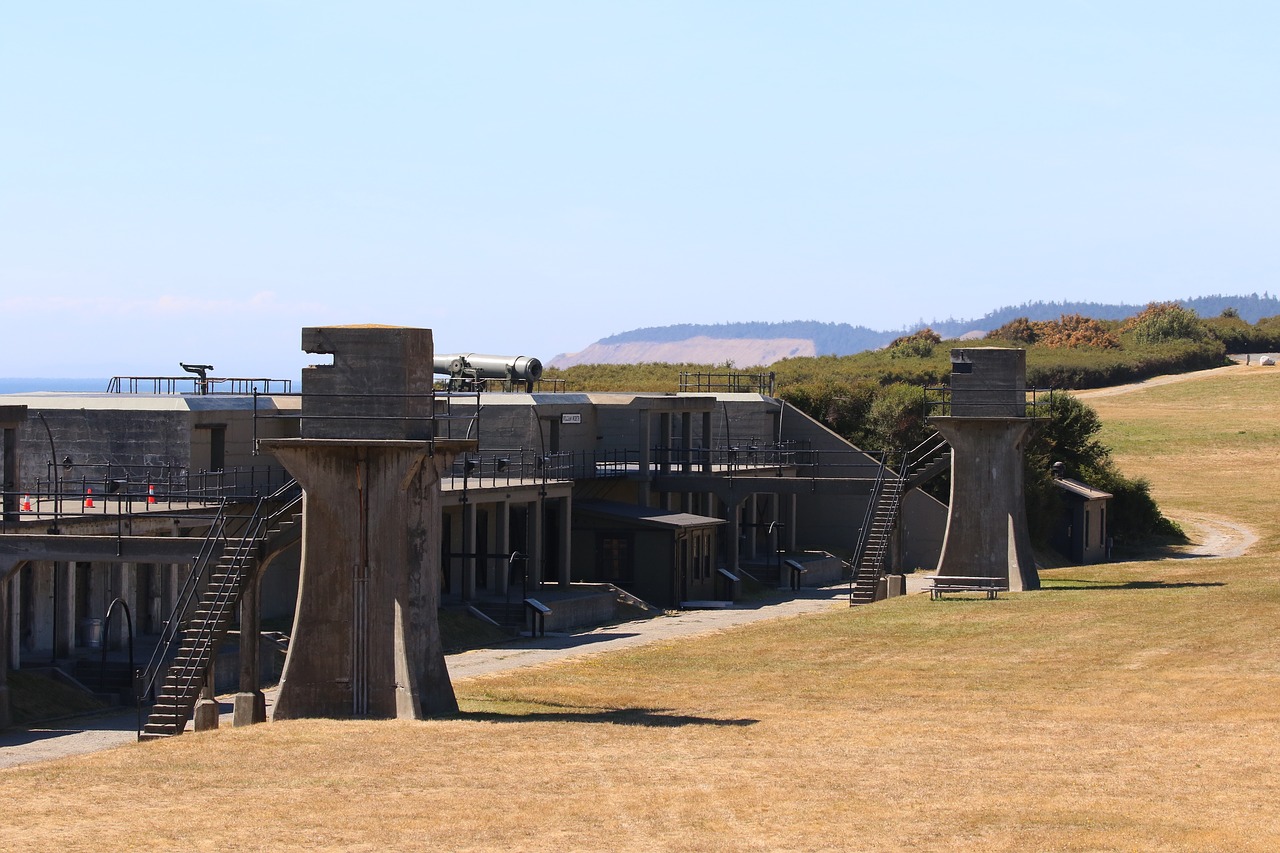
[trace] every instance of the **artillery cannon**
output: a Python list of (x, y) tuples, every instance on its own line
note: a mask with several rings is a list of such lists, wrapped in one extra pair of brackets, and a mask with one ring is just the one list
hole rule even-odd
[(467, 353), (434, 355), (434, 373), (449, 376), (449, 390), (485, 390), (488, 381), (497, 380), (503, 382), (506, 389), (511, 390), (519, 383), (523, 383), (525, 391), (532, 392), (534, 384), (542, 375), (542, 363), (536, 358), (524, 356), (507, 356)]

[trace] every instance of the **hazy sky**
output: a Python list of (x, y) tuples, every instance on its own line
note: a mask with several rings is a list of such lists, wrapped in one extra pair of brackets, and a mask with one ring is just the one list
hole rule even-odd
[(1023, 300), (1145, 301), (1208, 294), (1277, 291), (1280, 209), (1280, 4), (1273, 2), (708, 2), (344, 2), (277, 0), (191, 2), (11, 2), (0, 16), (0, 309), (5, 335), (0, 377), (178, 373), (178, 360), (212, 362), (220, 375), (291, 377), (310, 360), (299, 348), (301, 326), (379, 322), (434, 328), (437, 352), (474, 351), (552, 357), (621, 331), (657, 324), (809, 319), (893, 329), (933, 318), (969, 318)]

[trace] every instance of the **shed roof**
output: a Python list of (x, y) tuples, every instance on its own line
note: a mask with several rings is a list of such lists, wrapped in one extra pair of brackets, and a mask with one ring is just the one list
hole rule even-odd
[(573, 513), (583, 513), (626, 520), (640, 525), (661, 528), (673, 528), (682, 529), (714, 526), (726, 524), (723, 519), (682, 512), (676, 512), (650, 507), (645, 507), (619, 502), (599, 500), (573, 502)]
[(1053, 481), (1057, 487), (1068, 493), (1086, 500), (1104, 500), (1111, 499), (1113, 494), (1095, 489), (1079, 481), (1067, 478), (1057, 478)]

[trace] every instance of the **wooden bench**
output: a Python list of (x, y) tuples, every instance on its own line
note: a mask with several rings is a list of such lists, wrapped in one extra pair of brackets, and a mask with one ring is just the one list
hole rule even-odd
[(984, 592), (988, 599), (997, 599), (999, 591), (1008, 591), (1008, 586), (1003, 578), (985, 577), (943, 576), (936, 576), (928, 579), (932, 582), (929, 588), (931, 600), (940, 599), (945, 592)]

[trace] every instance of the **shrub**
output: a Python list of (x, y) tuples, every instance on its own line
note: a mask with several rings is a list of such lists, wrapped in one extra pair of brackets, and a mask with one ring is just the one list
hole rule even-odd
[(1040, 336), (1040, 330), (1044, 323), (1037, 321), (1032, 321), (1025, 317), (1020, 317), (1010, 321), (996, 329), (989, 332), (985, 337), (989, 340), (1002, 340), (1029, 345), (1037, 343)]
[(1088, 347), (1106, 349), (1117, 349), (1121, 346), (1118, 338), (1108, 330), (1104, 324), (1097, 320), (1085, 317), (1079, 314), (1065, 314), (1057, 321), (1043, 323), (1038, 342), (1042, 345), (1051, 348), (1081, 348)]
[(868, 427), (864, 449), (889, 450), (906, 450), (919, 444), (932, 430), (928, 425), (925, 418), (923, 390), (917, 386), (901, 383), (896, 383), (879, 389), (868, 413)]
[(1192, 341), (1203, 341), (1208, 335), (1208, 331), (1194, 311), (1185, 308), (1174, 302), (1153, 302), (1124, 324), (1122, 331), (1131, 333), (1135, 341), (1145, 344), (1155, 344), (1179, 340)]
[(909, 335), (900, 337), (891, 342), (888, 349), (891, 358), (927, 358), (933, 354), (935, 346), (941, 342), (941, 337), (931, 329), (926, 328)]

